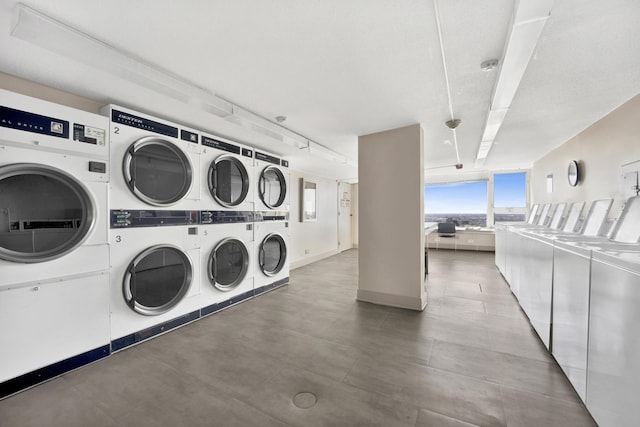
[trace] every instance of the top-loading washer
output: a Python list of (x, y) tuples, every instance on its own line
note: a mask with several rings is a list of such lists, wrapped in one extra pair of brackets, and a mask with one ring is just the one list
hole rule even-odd
[(197, 133), (186, 127), (115, 105), (107, 105), (100, 111), (110, 118), (111, 156), (111, 180), (109, 203), (111, 210), (152, 209), (195, 210), (199, 209), (200, 195), (200, 157), (201, 151)]
[(201, 149), (201, 183), (201, 209), (207, 211), (233, 211), (250, 212), (254, 211), (255, 182), (253, 149), (219, 137), (202, 133), (200, 137)]
[(638, 339), (640, 322), (640, 245), (636, 244), (636, 250), (631, 250), (628, 246), (618, 249), (594, 249), (592, 253), (588, 345), (587, 362), (586, 406), (600, 427), (629, 427), (636, 426), (640, 417), (640, 407), (637, 401), (638, 381), (640, 377), (640, 343)]
[(634, 249), (640, 251), (640, 196), (628, 199), (616, 223), (608, 237), (596, 236), (561, 236), (554, 241), (553, 268), (553, 306), (552, 319), (553, 355), (581, 398), (586, 402), (587, 388), (587, 356), (592, 260), (592, 252), (599, 250), (607, 250)]
[(108, 311), (109, 254), (107, 228), (107, 197), (109, 178), (109, 155), (108, 120), (104, 117), (3, 90), (0, 90), (0, 322), (3, 326), (0, 335), (3, 361), (0, 365), (0, 398), (89, 362), (108, 355), (109, 316)]
[(289, 181), (290, 177), (289, 166), (289, 162), (274, 155), (266, 153), (262, 151), (256, 150), (255, 153), (256, 189), (255, 202), (255, 211), (271, 211), (275, 210), (284, 211), (289, 211)]
[[(518, 299), (523, 310), (527, 315), (532, 325), (547, 348), (552, 350), (552, 337), (551, 332), (554, 270), (554, 264), (555, 240), (562, 234), (553, 232), (553, 230), (527, 229), (520, 231), (522, 245), (520, 249), (521, 257), (521, 265), (519, 270)], [(612, 199), (604, 199), (593, 202), (584, 222), (581, 232), (586, 235), (601, 233), (612, 203)]]

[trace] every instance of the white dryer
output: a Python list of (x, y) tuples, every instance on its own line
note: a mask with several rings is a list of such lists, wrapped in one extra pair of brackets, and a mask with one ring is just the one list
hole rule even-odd
[(289, 182), (290, 178), (289, 165), (288, 161), (281, 159), (276, 156), (257, 150), (255, 152), (256, 189), (255, 194), (255, 211), (274, 210), (289, 211)]
[(111, 183), (109, 199), (110, 209), (161, 209), (192, 210), (199, 209), (200, 189), (200, 149), (198, 134), (191, 129), (116, 105), (107, 105), (101, 111), (110, 118), (111, 153)]
[(198, 232), (198, 211), (158, 210), (111, 210), (111, 217), (111, 306), (111, 350), (116, 351), (199, 318), (200, 300), (200, 244)]
[(255, 217), (254, 230), (254, 256), (256, 260), (255, 264), (254, 283), (254, 294), (258, 295), (263, 292), (289, 283), (289, 272), (290, 268), (289, 251), (290, 235), (288, 217), (288, 213), (286, 213), (286, 220), (270, 220), (258, 215)]
[(109, 354), (108, 282), (109, 254), (108, 242), (107, 197), (109, 178), (108, 120), (101, 116), (58, 105), (0, 89), (0, 322), (4, 326), (0, 335), (0, 346), (3, 356), (0, 371), (2, 397)]
[[(202, 258), (201, 265), (201, 296), (202, 304), (201, 315), (205, 316), (254, 296), (253, 287), (255, 267), (255, 260), (253, 248), (254, 239), (253, 222), (249, 219), (241, 216), (231, 217), (224, 211), (201, 211), (201, 225), (202, 240), (201, 251)], [(235, 222), (228, 222), (234, 218)]]
[(202, 210), (217, 211), (235, 211), (250, 212), (254, 210), (255, 179), (254, 168), (253, 149), (213, 135), (201, 134), (200, 141), (202, 150), (201, 159), (202, 184), (201, 189)]

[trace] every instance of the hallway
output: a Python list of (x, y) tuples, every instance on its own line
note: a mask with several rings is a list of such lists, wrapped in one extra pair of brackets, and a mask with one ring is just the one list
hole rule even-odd
[[(357, 250), (352, 250), (292, 271), (290, 285), (203, 319), (0, 402), (0, 426), (54, 426), (380, 426), (453, 427), (457, 426), (580, 427), (596, 425), (560, 370), (540, 342), (494, 264), (493, 253), (431, 251), (427, 309), (420, 313), (356, 302), (357, 274)], [(309, 409), (300, 409), (292, 403), (293, 396), (302, 391), (317, 395), (317, 403)]]

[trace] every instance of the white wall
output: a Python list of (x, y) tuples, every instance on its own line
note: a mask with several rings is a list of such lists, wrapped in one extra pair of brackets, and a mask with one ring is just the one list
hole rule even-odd
[(358, 248), (359, 244), (359, 233), (358, 235), (359, 227), (359, 188), (358, 184), (352, 184), (352, 213), (353, 217), (352, 226), (352, 242), (354, 248)]
[(93, 100), (75, 95), (62, 91), (35, 83), (31, 81), (0, 72), (0, 88), (36, 98), (97, 114), (99, 114), (99, 110), (103, 104)]
[[(533, 165), (531, 182), (532, 194), (532, 203), (587, 201), (587, 208), (591, 201), (604, 198), (615, 198), (610, 217), (615, 218), (620, 211), (623, 202), (621, 194), (621, 165), (640, 159), (640, 94), (633, 98), (564, 144), (537, 161)], [(577, 187), (570, 187), (567, 180), (567, 169), (570, 160), (578, 160), (581, 174), (581, 181)], [(549, 194), (546, 189), (546, 176), (553, 174), (553, 192)]]
[[(291, 240), (290, 250), (291, 258), (291, 268), (296, 268), (338, 253), (338, 221), (337, 217), (338, 205), (338, 186), (337, 181), (305, 174), (292, 169), (290, 179), (290, 218)], [(317, 182), (317, 222), (300, 222), (300, 197), (301, 191), (300, 182), (301, 178)]]
[(358, 300), (422, 311), (426, 303), (424, 281), (424, 147), (422, 126), (417, 124), (401, 128), (359, 137), (359, 171), (358, 200), (359, 210), (367, 213), (359, 217), (359, 269)]

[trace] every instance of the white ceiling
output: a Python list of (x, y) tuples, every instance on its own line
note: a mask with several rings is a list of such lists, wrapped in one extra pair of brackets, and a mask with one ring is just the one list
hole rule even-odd
[[(433, 0), (219, 0), (215, 1), (129, 0), (55, 0), (24, 0), (24, 4), (135, 57), (270, 120), (279, 115), (288, 116), (284, 126), (357, 162), (357, 137), (362, 135), (421, 122), (425, 132), (425, 165), (429, 176), (445, 174), (454, 179), (479, 173), (473, 166), (498, 70), (484, 72), (479, 68), (483, 60), (501, 57), (514, 5), (514, 0), (438, 0), (454, 114), (463, 121), (457, 131), (462, 170), (451, 167), (457, 162), (451, 132), (444, 124), (450, 117)], [(490, 170), (524, 168), (640, 92), (640, 0), (556, 0), (535, 52), (484, 168)], [(121, 104), (260, 147), (289, 158), (294, 169), (338, 179), (356, 178), (358, 170), (352, 165), (333, 162), (239, 126), (92, 66), (91, 59), (77, 62), (11, 36), (11, 27), (16, 1), (3, 0), (0, 9), (0, 71), (103, 102)]]

